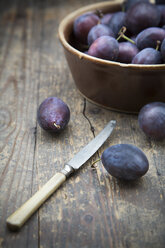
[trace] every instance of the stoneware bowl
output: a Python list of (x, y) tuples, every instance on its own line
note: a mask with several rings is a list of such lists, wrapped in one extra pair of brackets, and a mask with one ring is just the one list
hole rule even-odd
[(150, 102), (157, 101), (165, 101), (165, 64), (155, 65), (137, 65), (114, 62), (93, 57), (79, 51), (73, 44), (73, 23), (76, 17), (86, 12), (91, 11), (100, 10), (104, 13), (111, 12), (115, 12), (121, 10), (121, 0), (97, 3), (79, 9), (73, 12), (64, 18), (60, 24), (59, 29), (59, 37), (64, 49), (65, 55), (71, 72), (76, 85), (80, 93), (88, 100), (96, 104), (113, 110), (131, 113), (137, 113), (141, 107)]

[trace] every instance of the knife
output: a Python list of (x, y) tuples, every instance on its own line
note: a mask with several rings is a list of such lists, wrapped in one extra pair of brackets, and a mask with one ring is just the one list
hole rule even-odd
[(111, 120), (99, 134), (88, 144), (77, 153), (64, 167), (65, 168), (61, 170), (61, 172), (56, 173), (47, 183), (28, 200), (17, 210), (11, 215), (7, 218), (7, 225), (10, 230), (19, 230), (22, 226), (29, 218), (43, 203), (50, 195), (54, 193), (57, 188), (75, 171), (79, 169), (93, 154), (98, 150), (111, 134), (116, 124), (116, 120)]

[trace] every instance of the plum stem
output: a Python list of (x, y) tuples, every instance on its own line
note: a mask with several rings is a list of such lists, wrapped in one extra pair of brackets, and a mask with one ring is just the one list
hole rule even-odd
[(102, 159), (100, 158), (96, 160), (92, 163), (91, 167), (97, 167), (94, 165)]
[(53, 125), (58, 129), (60, 129), (60, 125), (59, 125), (54, 122)]
[(133, 44), (135, 44), (135, 42), (131, 39), (124, 35), (123, 34), (123, 38), (124, 38)]
[(162, 43), (158, 40), (157, 39), (156, 51), (158, 51), (160, 46), (160, 43)]
[(130, 42), (133, 44), (135, 44), (135, 43), (132, 39), (128, 38), (125, 34), (126, 30), (126, 28), (124, 25), (120, 30), (118, 34), (119, 34), (119, 37), (117, 38), (117, 42), (121, 37)]
[[(96, 9), (96, 16), (97, 14), (99, 18), (102, 18), (104, 16), (102, 10), (98, 9)], [(99, 21), (98, 25), (100, 23), (100, 19)]]

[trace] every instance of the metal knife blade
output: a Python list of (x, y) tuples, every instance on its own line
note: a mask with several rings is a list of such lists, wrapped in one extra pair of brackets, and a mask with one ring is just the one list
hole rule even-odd
[(76, 154), (68, 163), (67, 161), (67, 165), (71, 166), (72, 168), (76, 170), (80, 168), (96, 151), (100, 148), (110, 135), (112, 132), (116, 124), (116, 122), (115, 120), (111, 120), (99, 134)]

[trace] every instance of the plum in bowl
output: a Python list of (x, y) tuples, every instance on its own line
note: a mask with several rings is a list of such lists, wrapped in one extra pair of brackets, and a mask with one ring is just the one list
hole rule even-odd
[(81, 51), (78, 46), (74, 41), (73, 28), (74, 22), (77, 17), (88, 12), (99, 10), (104, 14), (109, 13), (117, 12), (122, 10), (122, 0), (116, 0), (118, 1), (96, 3), (79, 9), (66, 16), (61, 22), (59, 26), (59, 38), (64, 50), (65, 56), (76, 86), (80, 93), (88, 100), (97, 105), (113, 110), (131, 113), (137, 113), (145, 104), (156, 101), (163, 102), (165, 98), (165, 64), (155, 64), (149, 65), (125, 63), (107, 60), (91, 56)]

